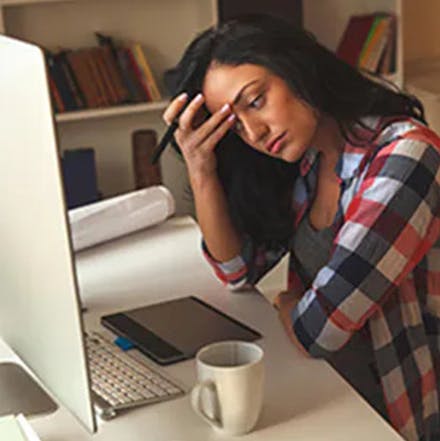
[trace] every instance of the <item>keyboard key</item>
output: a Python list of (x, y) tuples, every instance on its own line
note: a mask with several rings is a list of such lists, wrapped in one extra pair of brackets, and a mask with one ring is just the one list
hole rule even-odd
[[(184, 392), (179, 386), (165, 376), (157, 372), (146, 365), (135, 360), (96, 332), (91, 335), (86, 335), (86, 347), (90, 363), (91, 387), (94, 393), (98, 395), (101, 411), (120, 409), (181, 396)], [(102, 409), (102, 398), (109, 404), (107, 409)]]

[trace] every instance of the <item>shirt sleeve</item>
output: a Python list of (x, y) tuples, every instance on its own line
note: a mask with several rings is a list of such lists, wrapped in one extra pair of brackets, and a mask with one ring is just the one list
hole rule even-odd
[(202, 241), (202, 250), (207, 260), (213, 268), (216, 275), (230, 290), (234, 291), (255, 285), (261, 277), (277, 264), (287, 251), (286, 247), (270, 247), (262, 245), (257, 246), (249, 237), (246, 237), (240, 254), (228, 261), (224, 262), (220, 262), (211, 255), (204, 241)]
[(419, 141), (404, 139), (392, 143), (382, 148), (372, 160), (358, 191), (348, 206), (344, 223), (335, 240), (335, 245), (329, 261), (318, 273), (311, 286), (291, 313), (293, 331), (306, 350), (314, 357), (326, 357), (344, 346), (354, 332), (362, 327), (368, 319), (412, 270), (439, 237), (439, 152), (429, 144)]

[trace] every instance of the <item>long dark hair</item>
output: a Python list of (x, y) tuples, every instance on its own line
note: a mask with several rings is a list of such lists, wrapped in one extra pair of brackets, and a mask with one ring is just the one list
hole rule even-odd
[[(334, 118), (347, 141), (359, 145), (371, 143), (378, 133), (365, 127), (362, 119), (367, 116), (385, 116), (395, 118), (412, 117), (424, 122), (424, 113), (422, 105), (416, 98), (368, 77), (339, 59), (322, 45), (308, 32), (271, 16), (253, 15), (232, 20), (210, 28), (202, 33), (191, 42), (174, 71), (175, 94), (185, 91), (191, 94), (201, 91), (206, 73), (212, 62), (234, 66), (246, 63), (263, 66), (285, 80), (294, 94), (322, 114), (327, 114)], [(229, 133), (220, 143), (216, 150), (219, 175), (227, 197), (233, 222), (240, 231), (249, 235), (258, 243), (273, 243), (285, 245), (293, 231), (293, 217), (291, 195), (293, 184), (298, 174), (298, 164), (292, 164), (272, 158), (256, 151), (247, 145), (235, 133)], [(358, 131), (359, 126), (368, 130)]]

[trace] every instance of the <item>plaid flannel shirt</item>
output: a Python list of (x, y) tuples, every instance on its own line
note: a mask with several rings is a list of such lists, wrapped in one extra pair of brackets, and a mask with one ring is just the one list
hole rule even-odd
[[(342, 348), (356, 331), (368, 325), (389, 421), (408, 441), (440, 439), (439, 395), (440, 371), (440, 169), (440, 140), (434, 133), (414, 120), (407, 119), (395, 122), (386, 127), (371, 147), (357, 147), (347, 144), (336, 169), (341, 187), (339, 209), (333, 226), (336, 235), (329, 261), (318, 273), (310, 286), (304, 286), (291, 258), (289, 269), (289, 289), (304, 294), (291, 314), (293, 331), (306, 350), (314, 357), (325, 357)], [(290, 248), (269, 249), (256, 246), (246, 239), (241, 255), (223, 264), (214, 260), (204, 244), (205, 255), (219, 278), (233, 290), (255, 284)], [(312, 202), (317, 178), (317, 152), (310, 148), (303, 158), (293, 192), (296, 226), (300, 222)], [(369, 119), (377, 125), (382, 123), (376, 119)]]

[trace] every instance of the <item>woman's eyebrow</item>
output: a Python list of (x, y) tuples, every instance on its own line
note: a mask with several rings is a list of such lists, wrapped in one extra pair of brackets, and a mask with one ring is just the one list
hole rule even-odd
[(233, 104), (237, 104), (242, 98), (242, 95), (246, 88), (247, 88), (259, 81), (259, 79), (256, 79), (249, 82), (243, 86), (235, 97), (233, 101)]

